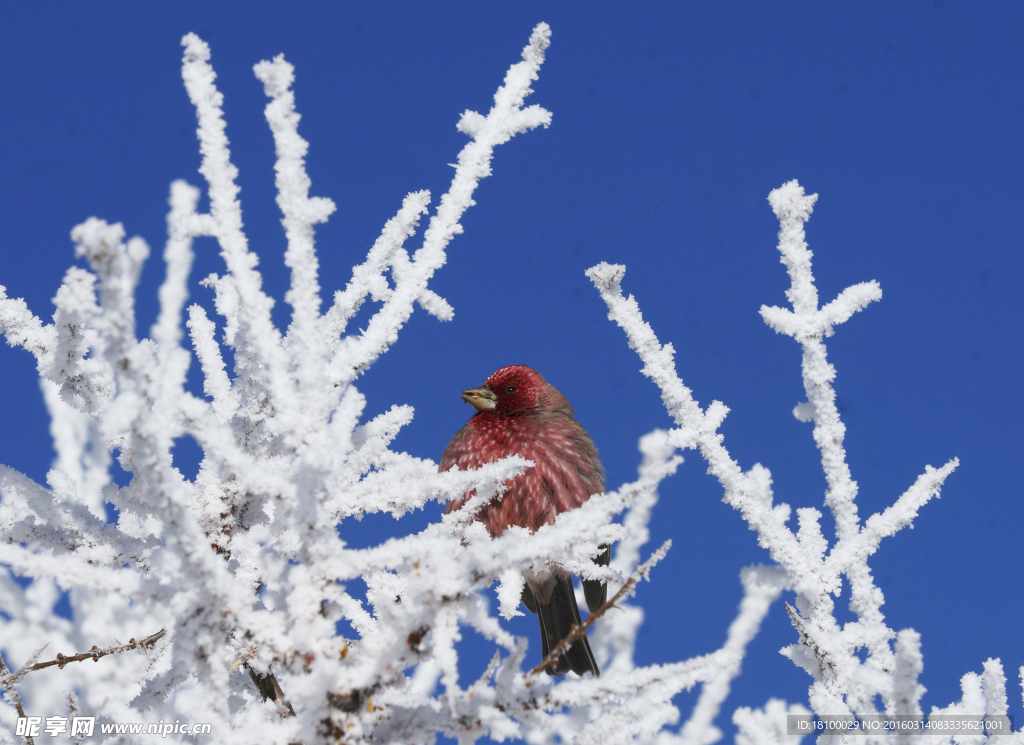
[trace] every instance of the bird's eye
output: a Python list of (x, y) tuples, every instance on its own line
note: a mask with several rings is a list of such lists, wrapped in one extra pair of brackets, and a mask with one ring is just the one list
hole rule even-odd
[(518, 389), (514, 386), (508, 386), (506, 390), (506, 393), (511, 394), (515, 393)]

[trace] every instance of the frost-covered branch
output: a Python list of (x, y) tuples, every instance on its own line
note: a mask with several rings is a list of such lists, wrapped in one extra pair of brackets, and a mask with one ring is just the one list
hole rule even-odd
[(0, 654), (0, 684), (20, 718), (25, 718), (26, 714), (21, 701), (14, 676), (7, 667), (2, 654)]
[[(780, 221), (779, 249), (792, 283), (786, 294), (793, 310), (763, 306), (761, 313), (768, 326), (797, 340), (803, 349), (802, 369), (807, 401), (793, 409), (797, 419), (814, 423), (814, 435), (828, 484), (824, 502), (836, 520), (836, 539), (830, 544), (822, 534), (817, 508), (797, 509), (799, 528), (795, 533), (786, 524), (792, 511), (786, 503), (773, 504), (770, 471), (758, 463), (745, 472), (730, 455), (718, 430), (728, 410), (717, 400), (703, 410), (676, 372), (671, 344), (661, 344), (641, 314), (635, 298), (621, 295), (624, 266), (602, 263), (587, 271), (609, 308), (609, 318), (619, 324), (644, 364), (642, 372), (655, 382), (676, 428), (665, 434), (666, 441), (680, 448), (697, 448), (724, 489), (724, 501), (738, 510), (787, 577), (786, 584), (796, 591), (796, 607), (787, 606), (799, 640), (782, 652), (811, 675), (810, 704), (817, 714), (876, 714), (875, 698), (881, 696), (885, 712), (918, 712), (922, 689), (916, 682), (920, 669), (919, 644), (912, 631), (901, 632), (894, 652), (889, 642), (896, 634), (886, 626), (881, 609), (883, 594), (874, 582), (867, 562), (882, 540), (910, 524), (922, 506), (939, 492), (945, 480), (959, 464), (955, 457), (940, 468), (929, 467), (889, 508), (861, 522), (856, 505), (857, 486), (850, 473), (843, 444), (845, 429), (835, 404), (835, 370), (827, 361), (825, 340), (837, 326), (882, 296), (876, 281), (853, 285), (820, 309), (804, 229), (817, 196), (806, 196), (795, 180), (772, 192), (769, 200)], [(682, 735), (687, 742), (711, 743), (719, 737), (704, 709), (716, 712), (717, 684), (706, 684), (701, 701)], [(740, 727), (772, 721), (781, 742), (780, 719), (788, 710), (782, 702), (768, 706), (773, 712), (737, 714)], [(834, 617), (832, 595), (840, 595), (844, 577), (850, 586), (850, 607), (858, 619), (840, 626)], [(985, 700), (1003, 701), (994, 682)], [(994, 661), (990, 677), (995, 681), (1003, 672)], [(863, 648), (867, 658), (856, 655)]]
[[(342, 384), (351, 380), (392, 344), (417, 303), (430, 313), (445, 321), (453, 316), (452, 307), (425, 286), (446, 260), (445, 248), (454, 236), (462, 232), (461, 215), (474, 203), (472, 196), (480, 180), (490, 175), (493, 149), (518, 134), (551, 123), (551, 113), (537, 105), (523, 107), (524, 100), (532, 91), (530, 84), (536, 79), (552, 34), (543, 22), (536, 27), (523, 54), (523, 61), (510, 68), (503, 84), (494, 95), (494, 105), (486, 117), (468, 109), (458, 123), (458, 129), (472, 138), (459, 154), (451, 187), (441, 198), (437, 211), (431, 218), (421, 246), (411, 257), (401, 246), (415, 227), (429, 200), (429, 192), (419, 192), (408, 196), (395, 222), (390, 222), (368, 258), (366, 268), (359, 267), (365, 276), (371, 269), (375, 279), (371, 291), (384, 305), (373, 317), (363, 334), (347, 338), (332, 360), (331, 373), (337, 383)], [(355, 292), (351, 283), (344, 293), (336, 293), (334, 305), (326, 316), (330, 334), (341, 332), (367, 294), (365, 288)], [(390, 266), (394, 287), (389, 287), (381, 274)]]
[[(744, 593), (739, 614), (730, 626), (723, 651), (729, 657), (715, 676), (703, 685), (699, 699), (689, 719), (680, 731), (678, 742), (687, 745), (707, 745), (721, 739), (722, 733), (714, 724), (722, 705), (730, 692), (732, 680), (739, 675), (748, 644), (759, 632), (761, 623), (766, 616), (772, 604), (787, 587), (787, 577), (779, 567), (754, 566), (745, 568), (741, 574)], [(661, 745), (667, 745), (669, 739), (663, 736)]]
[[(532, 463), (514, 457), (471, 471), (437, 472), (437, 464), (391, 449), (396, 435), (412, 421), (412, 408), (399, 403), (368, 422), (362, 418), (366, 400), (353, 383), (394, 341), (416, 304), (443, 320), (452, 316), (450, 305), (428, 288), (498, 147), (520, 132), (550, 124), (549, 112), (526, 103), (551, 37), (542, 23), (498, 90), (488, 115), (465, 111), (457, 127), (470, 138), (416, 252), (404, 249), (431, 203), (425, 191), (410, 193), (327, 312), (321, 315), (314, 228), (335, 210), (331, 200), (314, 196), (304, 162), (310, 147), (298, 132), (293, 69), (281, 56), (254, 67), (269, 100), (265, 113), (277, 149), (276, 178), (291, 284), (285, 298), (294, 311), (286, 334), (274, 326), (256, 257), (244, 232), (238, 185), (209, 47), (192, 33), (183, 38), (182, 76), (195, 112), (210, 211), (198, 214), (201, 191), (179, 180), (172, 184), (159, 314), (149, 339), (136, 337), (133, 298), (149, 246), (117, 225), (92, 217), (71, 231), (77, 252), (90, 267), (69, 269), (49, 325), (0, 289), (0, 325), (8, 340), (35, 355), (59, 455), (44, 487), (6, 466), (0, 467), (0, 626), (5, 654), (21, 667), (3, 681), (16, 705), (18, 680), (30, 711), (64, 699), (63, 685), (82, 692), (69, 706), (111, 721), (188, 719), (213, 723), (222, 742), (294, 742), (364, 739), (426, 741), (443, 731), (468, 741), (481, 734), (545, 739), (585, 712), (603, 711), (621, 719), (624, 740), (679, 716), (670, 699), (679, 691), (717, 674), (725, 653), (644, 669), (631, 663), (639, 610), (624, 603), (614, 619), (597, 613), (589, 620), (602, 659), (622, 674), (595, 681), (553, 681), (525, 675), (526, 641), (510, 635), (482, 595), (496, 577), (500, 616), (516, 615), (525, 572), (551, 561), (586, 578), (624, 583), (647, 538), (646, 525), (660, 485), (682, 462), (657, 431), (643, 439), (639, 480), (593, 499), (533, 534), (513, 528), (494, 541), (471, 516)], [(358, 550), (349, 546), (353, 520), (373, 511), (399, 516), (469, 492), (476, 491), (472, 504), (417, 533)], [(195, 237), (216, 238), (225, 271), (205, 278), (218, 318), (187, 302)], [(116, 664), (66, 667), (57, 679), (23, 672), (126, 651), (134, 644), (99, 647), (150, 623), (166, 631), (147, 640), (147, 659), (119, 656)], [(496, 647), (488, 673), (476, 681), (461, 681), (458, 666), (462, 626), (470, 626)], [(204, 455), (194, 481), (181, 475), (171, 450), (186, 435), (199, 443)], [(38, 665), (28, 654), (45, 645), (93, 650)], [(203, 374), (202, 398), (185, 389), (190, 360), (185, 328)], [(364, 330), (345, 336), (346, 324), (368, 299), (377, 304)], [(597, 566), (593, 558), (617, 540), (623, 546), (611, 567)], [(132, 482), (120, 488), (109, 477), (114, 456)], [(62, 592), (70, 599), (70, 620), (52, 612)], [(17, 712), (0, 708), (6, 723)]]
[(578, 626), (573, 624), (571, 632), (556, 645), (547, 656), (530, 671), (530, 675), (536, 675), (556, 664), (558, 660), (573, 643), (586, 635), (586, 631), (597, 620), (624, 598), (635, 593), (635, 587), (639, 581), (647, 576), (653, 566), (661, 560), (671, 546), (671, 540), (664, 543), (644, 564), (640, 565), (637, 569), (613, 596), (590, 614), (586, 620)]

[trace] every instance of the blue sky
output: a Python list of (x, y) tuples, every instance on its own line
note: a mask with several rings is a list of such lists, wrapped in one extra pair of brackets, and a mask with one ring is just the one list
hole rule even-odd
[[(494, 90), (540, 20), (553, 27), (552, 46), (531, 100), (553, 111), (553, 124), (502, 146), (432, 287), (456, 308), (452, 323), (416, 314), (397, 343), (360, 381), (372, 416), (394, 403), (412, 404), (417, 415), (395, 444), (415, 455), (435, 459), (472, 411), (457, 396), (506, 363), (531, 364), (566, 394), (600, 449), (612, 488), (635, 477), (638, 436), (668, 422), (657, 392), (582, 272), (601, 260), (628, 265), (625, 284), (662, 340), (674, 343), (680, 375), (703, 405), (717, 398), (732, 408), (723, 429), (728, 447), (744, 469), (759, 461), (772, 471), (777, 501), (821, 508), (824, 483), (809, 430), (789, 413), (802, 396), (798, 345), (762, 324), (759, 306), (785, 303), (786, 275), (775, 248), (777, 224), (766, 200), (769, 191), (794, 177), (820, 197), (807, 228), (823, 302), (854, 282), (878, 279), (884, 298), (839, 328), (829, 347), (862, 517), (887, 507), (927, 465), (962, 460), (939, 500), (926, 505), (913, 528), (885, 541), (872, 563), (889, 625), (922, 633), (926, 709), (960, 699), (959, 677), (1001, 657), (1008, 674), (1011, 710), (1021, 727), (1021, 563), (1022, 323), (1024, 120), (1024, 5), (930, 0), (923, 2), (561, 4), (521, 3), (194, 3), (10, 4), (0, 25), (4, 93), (0, 120), (0, 282), (43, 317), (73, 255), (68, 231), (91, 215), (119, 222), (153, 247), (139, 300), (140, 336), (155, 319), (169, 183), (180, 177), (200, 186), (194, 115), (180, 80), (180, 37), (192, 30), (210, 43), (242, 190), (243, 217), (281, 326), (288, 324), (282, 233), (273, 192), (273, 144), (261, 112), (266, 99), (250, 67), (281, 52), (296, 66), (296, 94), (314, 194), (331, 197), (340, 209), (317, 233), (325, 295), (339, 288), (409, 190), (445, 191), (464, 138), (454, 127), (464, 109), (488, 110)], [(671, 537), (675, 547), (637, 597), (648, 613), (636, 650), (640, 663), (675, 661), (719, 648), (740, 599), (739, 569), (769, 559), (692, 451), (677, 476), (665, 484), (652, 526), (652, 547)], [(0, 347), (0, 461), (43, 481), (53, 455), (32, 359), (25, 351)], [(780, 603), (753, 644), (724, 710), (763, 705), (770, 695), (806, 703), (807, 675), (777, 653), (796, 636)], [(357, 531), (366, 541), (435, 521), (439, 507), (401, 521), (368, 518)], [(213, 242), (197, 241), (196, 279), (223, 269)], [(193, 284), (193, 300), (210, 307), (210, 292)], [(181, 447), (182, 470), (195, 470), (195, 454)], [(836, 606), (840, 620), (848, 620), (846, 587)], [(536, 634), (529, 617), (519, 632)]]

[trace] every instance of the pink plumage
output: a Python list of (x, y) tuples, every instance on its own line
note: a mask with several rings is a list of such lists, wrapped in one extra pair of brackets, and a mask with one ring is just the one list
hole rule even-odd
[[(574, 411), (566, 398), (531, 367), (516, 365), (500, 368), (480, 387), (462, 392), (462, 397), (478, 411), (453, 438), (442, 455), (439, 470), (472, 469), (514, 454), (533, 461), (535, 466), (510, 481), (508, 490), (476, 513), (493, 537), (500, 535), (508, 526), (517, 525), (533, 531), (554, 521), (558, 514), (582, 505), (591, 495), (603, 492), (603, 470), (591, 438), (574, 417)], [(529, 610), (539, 615), (544, 657), (580, 620), (570, 575), (555, 566), (544, 572), (526, 574), (527, 584), (522, 597)], [(557, 675), (571, 669), (579, 674), (589, 671), (600, 674), (585, 637), (575, 643), (549, 672)], [(583, 581), (589, 608), (593, 611), (605, 601), (606, 589), (602, 581)], [(445, 512), (457, 511), (473, 492), (449, 503)], [(611, 553), (607, 547), (597, 561), (606, 565)]]

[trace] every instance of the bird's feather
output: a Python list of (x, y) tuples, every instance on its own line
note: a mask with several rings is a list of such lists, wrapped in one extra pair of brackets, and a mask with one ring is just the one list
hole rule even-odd
[[(438, 470), (473, 469), (515, 454), (534, 462), (534, 466), (508, 482), (506, 491), (476, 513), (493, 537), (514, 525), (534, 531), (555, 521), (558, 514), (578, 507), (604, 489), (604, 474), (596, 448), (584, 428), (577, 422), (568, 400), (531, 368), (517, 365), (499, 369), (481, 386), (494, 394), (495, 406), (477, 412), (453, 438), (443, 454)], [(544, 655), (569, 633), (573, 623), (581, 623), (570, 575), (558, 570), (550, 573), (551, 586), (524, 587), (523, 600), (528, 609), (539, 616)], [(562, 674), (570, 669), (580, 674), (588, 670), (600, 674), (585, 636), (576, 642), (549, 673)], [(592, 611), (604, 603), (608, 591), (603, 580), (583, 580), (588, 608)], [(471, 491), (447, 504), (446, 513), (459, 509), (475, 492)], [(606, 566), (610, 559), (610, 549), (607, 545), (595, 561)]]

